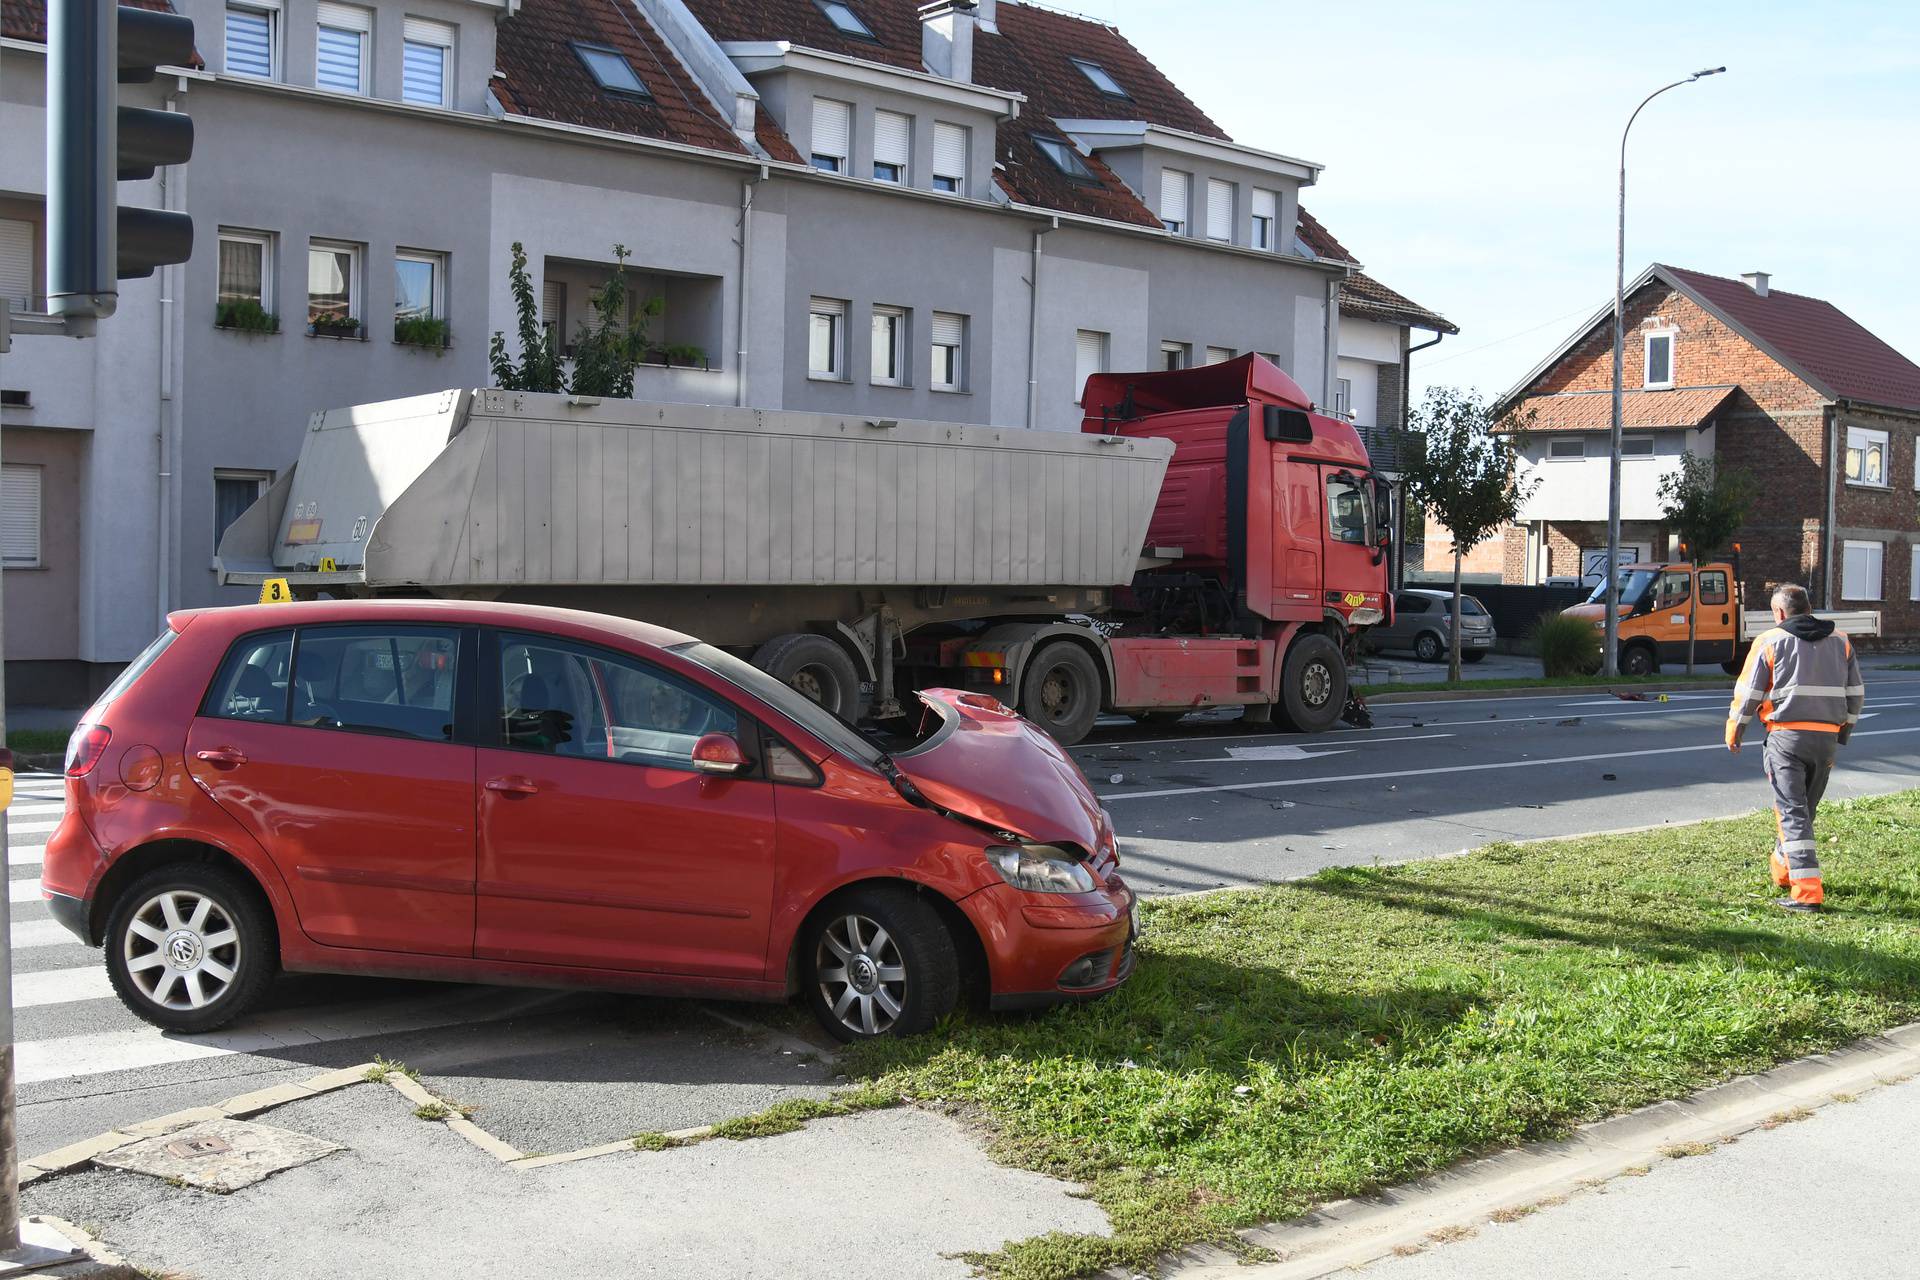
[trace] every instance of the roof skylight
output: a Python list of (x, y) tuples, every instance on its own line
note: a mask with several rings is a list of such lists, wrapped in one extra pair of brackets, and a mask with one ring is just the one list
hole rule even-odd
[(1078, 182), (1097, 184), (1098, 180), (1085, 163), (1076, 148), (1064, 138), (1052, 135), (1036, 134), (1031, 136), (1035, 145), (1061, 173)]
[(861, 39), (877, 41), (877, 37), (869, 25), (848, 5), (838, 0), (816, 0), (818, 6), (836, 29), (842, 34)]
[(1129, 94), (1109, 72), (1098, 63), (1079, 58), (1072, 58), (1072, 62), (1101, 93), (1121, 98), (1130, 98)]
[(572, 47), (600, 87), (611, 93), (632, 97), (648, 98), (651, 94), (625, 57), (614, 49), (576, 43)]

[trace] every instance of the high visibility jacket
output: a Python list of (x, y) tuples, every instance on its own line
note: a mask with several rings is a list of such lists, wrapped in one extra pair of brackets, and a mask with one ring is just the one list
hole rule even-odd
[(1765, 728), (1839, 733), (1843, 743), (1860, 717), (1864, 702), (1864, 686), (1857, 658), (1847, 636), (1835, 633), (1831, 622), (1799, 614), (1755, 639), (1733, 695), (1726, 728), (1727, 744), (1736, 744), (1757, 712)]

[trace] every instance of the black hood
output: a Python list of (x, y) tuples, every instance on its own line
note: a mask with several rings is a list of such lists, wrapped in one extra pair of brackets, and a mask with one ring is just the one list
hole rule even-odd
[(1833, 633), (1835, 627), (1832, 621), (1818, 618), (1810, 614), (1803, 614), (1790, 617), (1780, 624), (1781, 628), (1800, 639), (1811, 642), (1823, 640)]

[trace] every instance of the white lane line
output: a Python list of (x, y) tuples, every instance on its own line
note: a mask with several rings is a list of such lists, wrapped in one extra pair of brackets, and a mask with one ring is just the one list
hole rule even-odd
[[(1228, 755), (1220, 757), (1179, 757), (1159, 763), (1178, 764), (1229, 762), (1247, 763), (1281, 761), (1308, 761), (1351, 752), (1352, 748), (1337, 747), (1325, 740), (1310, 743), (1245, 746), (1227, 746)], [(1383, 742), (1428, 741), (1452, 738), (1452, 734), (1434, 734), (1395, 739), (1371, 739), (1360, 745), (1372, 745)]]
[(270, 1053), (315, 1043), (514, 1018), (567, 997), (562, 993), (506, 993), (497, 988), (448, 988), (445, 993), (370, 1008), (349, 1006), (303, 1010), (258, 1018), (239, 1029), (190, 1037), (166, 1035), (150, 1027), (22, 1042), (16, 1048), (17, 1080), (26, 1085), (233, 1054)]
[[(1354, 735), (1419, 728), (1478, 726), (1519, 723), (1529, 721), (1566, 719), (1570, 717), (1558, 713), (1529, 716), (1483, 716), (1476, 719), (1425, 723), (1415, 726), (1402, 723), (1379, 724), (1367, 729), (1350, 728), (1313, 736), (1282, 732), (1260, 734), (1200, 735), (1143, 740), (1127, 740), (1075, 746), (1073, 751), (1121, 750), (1144, 746), (1175, 744), (1205, 744), (1216, 738), (1240, 742), (1257, 741), (1264, 738), (1286, 738), (1304, 746), (1328, 744), (1343, 741)], [(1591, 719), (1699, 712), (1710, 708), (1666, 706), (1588, 714), (1580, 718)], [(1372, 709), (1377, 717), (1387, 717), (1400, 707), (1415, 705), (1448, 705), (1443, 703), (1420, 704), (1397, 703), (1381, 705)], [(1374, 739), (1356, 739), (1353, 745), (1366, 745)], [(1504, 701), (1530, 701), (1534, 699), (1510, 699)]]
[(12, 922), (10, 930), (10, 941), (13, 951), (57, 945), (82, 945), (77, 937), (57, 921), (47, 920)]
[[(1722, 742), (1694, 745), (1549, 758), (1340, 775), (1312, 776), (1255, 782), (1170, 788), (1148, 791), (1099, 793), (1098, 797), (1103, 803), (1208, 793), (1255, 790), (1536, 767), (1704, 751), (1726, 751)], [(1855, 732), (1853, 739), (1875, 736), (1920, 733), (1920, 725), (1906, 728)]]
[(41, 880), (37, 877), (23, 879), (14, 879), (9, 881), (9, 904), (36, 903), (44, 901), (41, 891)]
[(103, 966), (94, 966), (13, 974), (12, 984), (13, 1003), (16, 1008), (58, 1005), (111, 997), (115, 995)]
[(17, 795), (16, 802), (7, 807), (6, 812), (10, 820), (25, 815), (59, 815), (64, 813), (65, 806), (63, 802), (47, 803), (19, 803)]
[(5, 861), (8, 867), (41, 867), (44, 863), (47, 846), (43, 843), (36, 845), (25, 845), (9, 846), (5, 852)]
[(10, 818), (7, 824), (8, 836), (52, 833), (60, 824), (60, 819), (34, 819), (27, 821), (14, 821)]

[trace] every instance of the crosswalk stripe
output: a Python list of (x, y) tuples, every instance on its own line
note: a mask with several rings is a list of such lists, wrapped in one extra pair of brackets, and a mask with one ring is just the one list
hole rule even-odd
[(58, 921), (50, 920), (13, 921), (10, 931), (11, 946), (14, 951), (56, 945), (80, 945), (78, 938)]
[(93, 965), (86, 967), (13, 974), (12, 982), (13, 1004), (17, 1008), (64, 1004), (111, 997), (115, 995), (103, 966)]
[(11, 846), (6, 849), (5, 862), (10, 867), (37, 867), (44, 864), (46, 848), (44, 844)]
[(16, 802), (7, 807), (6, 812), (10, 820), (23, 815), (58, 815), (64, 812), (65, 806), (63, 802), (41, 803), (19, 803), (16, 796)]
[(17, 1082), (26, 1085), (232, 1054), (269, 1053), (308, 1044), (516, 1017), (568, 997), (559, 992), (523, 992), (505, 996), (496, 988), (449, 988), (446, 993), (369, 1008), (305, 1010), (255, 1019), (238, 1029), (188, 1037), (168, 1035), (146, 1028), (20, 1042), (16, 1049)]
[(37, 819), (29, 821), (9, 821), (7, 825), (9, 836), (51, 833), (60, 825), (60, 819)]
[(41, 891), (41, 883), (38, 877), (9, 880), (9, 904), (36, 903), (44, 901)]

